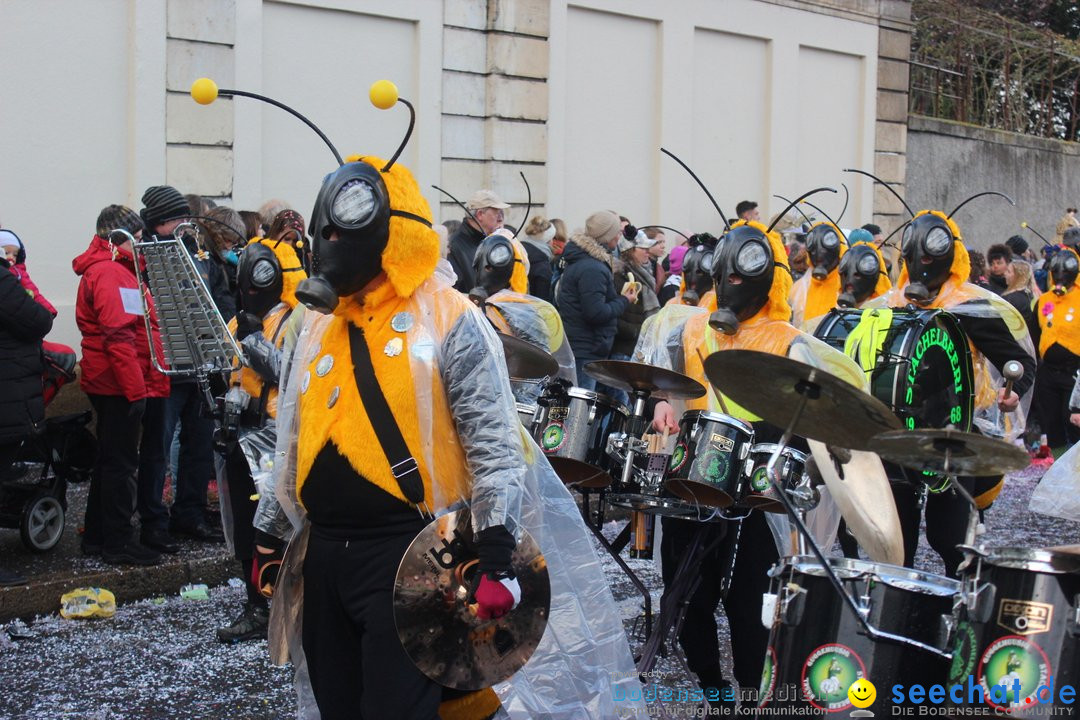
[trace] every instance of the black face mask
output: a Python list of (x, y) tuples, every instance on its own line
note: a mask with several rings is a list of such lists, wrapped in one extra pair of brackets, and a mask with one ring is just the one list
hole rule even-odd
[(949, 276), (954, 258), (954, 237), (946, 222), (938, 216), (928, 213), (914, 218), (904, 231), (901, 251), (908, 273), (909, 283), (904, 292), (906, 298), (917, 304), (926, 303), (933, 298)]
[(819, 280), (824, 280), (833, 269), (837, 267), (840, 259), (840, 248), (843, 241), (840, 235), (832, 226), (822, 223), (811, 228), (806, 235), (805, 243), (812, 266), (812, 277)]
[(757, 313), (766, 304), (772, 285), (775, 260), (769, 240), (760, 230), (749, 226), (741, 226), (728, 232), (719, 242), (713, 255), (712, 272), (717, 302), (717, 311), (710, 316), (709, 325), (715, 329), (729, 335), (735, 334), (740, 321), (745, 321)]
[(841, 292), (837, 300), (839, 307), (856, 307), (869, 298), (875, 289), (880, 275), (883, 271), (880, 260), (872, 248), (865, 245), (854, 245), (845, 253), (838, 265), (841, 282)]
[(245, 311), (263, 317), (280, 302), (283, 285), (283, 272), (280, 264), (272, 249), (262, 244), (251, 244), (243, 250), (237, 269), (237, 283), (241, 308)]
[(474, 259), (474, 274), (477, 287), (470, 291), (470, 297), (477, 300), (483, 300), (508, 287), (516, 263), (520, 261), (515, 258), (512, 242), (502, 235), (490, 235), (484, 239), (478, 247)]
[[(325, 178), (316, 200), (309, 229), (312, 240), (312, 266), (314, 274), (299, 285), (296, 294), (298, 299), (313, 310), (329, 314), (337, 305), (340, 297), (347, 297), (362, 289), (381, 272), (381, 255), (388, 242), (390, 216), (400, 216), (431, 226), (427, 220), (411, 213), (391, 209), (388, 192), (379, 170), (363, 162), (351, 162), (340, 167)], [(336, 234), (336, 240), (329, 239)]]
[(712, 279), (711, 275), (713, 256), (713, 248), (707, 245), (695, 245), (684, 256), (682, 270), (682, 274), (685, 285), (683, 300), (687, 303), (697, 304), (703, 295), (712, 289)]
[(1053, 285), (1051, 289), (1056, 295), (1063, 296), (1074, 285), (1080, 272), (1080, 263), (1074, 253), (1067, 250), (1063, 250), (1056, 253), (1051, 259), (1049, 265), (1049, 270)]

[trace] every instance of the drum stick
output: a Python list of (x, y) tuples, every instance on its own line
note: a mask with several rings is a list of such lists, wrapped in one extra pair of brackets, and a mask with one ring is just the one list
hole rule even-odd
[(1014, 381), (1020, 379), (1024, 373), (1022, 364), (1018, 361), (1012, 360), (1004, 364), (1003, 371), (1003, 375), (1006, 381), (1004, 387), (1004, 395), (1006, 400), (1011, 393)]
[[(717, 398), (722, 410), (723, 414), (730, 415), (728, 410), (722, 393), (710, 382), (710, 386), (712, 386), (714, 394)], [(704, 368), (705, 359), (699, 347), (695, 349), (702, 364)]]

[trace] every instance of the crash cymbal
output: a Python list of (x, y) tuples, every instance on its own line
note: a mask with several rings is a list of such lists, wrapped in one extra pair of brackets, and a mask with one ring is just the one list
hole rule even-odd
[(511, 377), (527, 379), (532, 378), (541, 378), (555, 375), (559, 369), (558, 363), (552, 355), (538, 346), (514, 336), (503, 333), (497, 333), (502, 344), (508, 370)]
[(704, 360), (704, 371), (716, 389), (742, 407), (774, 425), (785, 429), (791, 422), (800, 398), (805, 394), (807, 402), (794, 428), (794, 434), (838, 447), (865, 450), (873, 436), (902, 426), (900, 420), (880, 401), (838, 377), (787, 357), (749, 350), (726, 350), (714, 353)]
[(584, 368), (587, 374), (608, 386), (630, 392), (643, 391), (654, 397), (663, 399), (686, 398), (698, 398), (706, 393), (705, 387), (692, 378), (664, 368), (635, 362), (614, 360), (603, 360), (587, 363)]
[(521, 587), (521, 601), (518, 607), (499, 619), (479, 620), (474, 607), (466, 602), (477, 561), (469, 509), (463, 509), (435, 519), (414, 539), (400, 563), (394, 588), (394, 615), (398, 636), (407, 654), (421, 671), (434, 681), (447, 687), (468, 691), (490, 687), (511, 677), (528, 661), (543, 636), (549, 614), (550, 586), (546, 561), (534, 539), (523, 529), (512, 558), (512, 566)]
[(883, 433), (874, 438), (870, 448), (884, 460), (906, 468), (949, 475), (968, 476), (989, 476), (1002, 474), (1022, 469), (1030, 465), (1030, 457), (1024, 450), (997, 439), (977, 434), (947, 429), (917, 429)]

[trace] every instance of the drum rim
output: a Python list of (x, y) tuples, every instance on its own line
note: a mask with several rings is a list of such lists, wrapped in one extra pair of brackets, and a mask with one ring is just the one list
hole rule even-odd
[[(919, 588), (932, 589), (935, 596), (947, 597), (956, 595), (961, 591), (962, 585), (961, 581), (916, 569), (865, 560), (839, 557), (828, 557), (829, 563), (842, 579), (856, 579), (860, 577), (870, 575), (886, 586), (918, 593), (918, 589), (898, 584), (902, 582), (917, 584)], [(793, 569), (807, 575), (818, 577), (826, 577), (817, 558), (811, 555), (781, 557), (781, 562), (784, 573)], [(808, 573), (807, 568), (815, 571)]]
[[(785, 446), (781, 452), (781, 456), (793, 458), (801, 462), (805, 465), (808, 455), (805, 453), (789, 446)], [(778, 443), (755, 443), (750, 448), (750, 454), (757, 452), (768, 453), (770, 456), (778, 445)]]
[(738, 418), (720, 412), (709, 410), (688, 410), (683, 413), (683, 419), (689, 417), (698, 419), (703, 418), (707, 420), (722, 422), (723, 423), (728, 422), (752, 437), (754, 433), (752, 425)]
[(535, 413), (539, 406), (535, 404), (529, 404), (525, 403), (515, 402), (516, 408), (520, 411), (525, 410), (532, 413), (536, 414)]
[(989, 565), (1006, 569), (1028, 570), (1038, 572), (1053, 574), (1075, 574), (1080, 573), (1080, 558), (1069, 554), (1042, 549), (1032, 549), (1010, 546), (990, 549), (986, 556), (982, 558), (982, 562)]
[(572, 398), (586, 400), (595, 400), (602, 404), (607, 404), (610, 408), (621, 412), (625, 415), (629, 415), (629, 409), (623, 404), (619, 402), (610, 396), (603, 393), (574, 386), (565, 390), (561, 393)]

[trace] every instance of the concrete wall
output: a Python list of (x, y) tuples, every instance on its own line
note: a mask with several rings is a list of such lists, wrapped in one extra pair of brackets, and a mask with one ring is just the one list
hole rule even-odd
[(987, 190), (1002, 192), (1015, 199), (1015, 207), (993, 196), (976, 199), (960, 210), (955, 217), (968, 245), (981, 249), (1017, 234), (1023, 235), (1034, 249), (1043, 243), (1019, 224), (1025, 221), (1049, 239), (1053, 239), (1054, 228), (1067, 207), (1080, 205), (1080, 145), (965, 125), (941, 120), (912, 116), (908, 124), (907, 155), (907, 202), (916, 211), (927, 208), (950, 212), (970, 195)]

